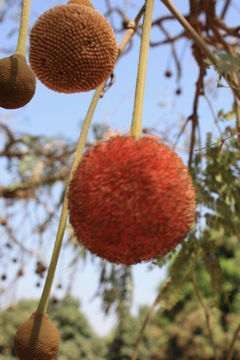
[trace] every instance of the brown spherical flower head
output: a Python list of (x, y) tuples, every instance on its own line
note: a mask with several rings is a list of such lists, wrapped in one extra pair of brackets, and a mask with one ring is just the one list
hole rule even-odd
[(92, 3), (88, 0), (69, 0), (67, 4), (68, 5), (75, 5), (88, 6), (94, 9), (94, 7)]
[(165, 255), (183, 241), (188, 233), (194, 220), (196, 204), (195, 193), (189, 173), (181, 158), (167, 146), (152, 138), (145, 137), (137, 140), (131, 137), (115, 136), (106, 141), (102, 141), (88, 151), (80, 163), (71, 180), (68, 193), (68, 203), (70, 218), (76, 237), (83, 244), (93, 253), (111, 262), (129, 265), (151, 260), (161, 255)]
[(48, 318), (47, 313), (38, 313), (36, 312), (31, 315), (30, 319), (23, 323), (17, 331), (14, 342), (15, 351), (17, 355), (20, 360), (49, 360), (54, 359), (58, 351), (59, 346), (60, 342), (60, 337), (58, 331), (56, 327)]
[(72, 93), (92, 90), (108, 79), (112, 72), (117, 59), (118, 52), (116, 39), (111, 26), (104, 16), (89, 6), (80, 5), (71, 3), (70, 5), (57, 6), (47, 11), (41, 15), (32, 28), (30, 36), (30, 45), (29, 60), (35, 74), (42, 83), (49, 88), (56, 91), (66, 93)]
[(27, 104), (32, 98), (35, 92), (36, 84), (36, 79), (34, 74), (31, 68), (27, 63), (25, 56), (17, 53), (14, 55), (0, 59), (0, 107), (8, 109), (16, 109), (21, 107)]

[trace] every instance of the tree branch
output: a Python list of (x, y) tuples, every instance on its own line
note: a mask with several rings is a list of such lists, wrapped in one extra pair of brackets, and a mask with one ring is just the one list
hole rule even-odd
[(209, 333), (211, 343), (213, 348), (215, 360), (218, 360), (219, 358), (217, 352), (217, 350), (216, 345), (214, 341), (213, 332), (211, 326), (211, 317), (210, 312), (208, 308), (204, 302), (201, 295), (196, 279), (195, 275), (193, 273), (192, 278), (192, 280), (194, 288), (195, 293), (199, 301), (199, 302), (203, 309), (205, 315), (207, 326)]

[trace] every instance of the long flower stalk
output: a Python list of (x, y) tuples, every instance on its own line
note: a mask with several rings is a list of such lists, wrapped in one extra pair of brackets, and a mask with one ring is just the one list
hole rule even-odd
[(21, 54), (25, 56), (26, 50), (27, 37), (28, 31), (28, 27), (30, 14), (31, 0), (22, 0), (22, 6), (21, 19), (19, 33), (17, 46), (16, 51), (16, 53)]
[(141, 39), (140, 51), (139, 58), (137, 80), (136, 85), (134, 107), (132, 123), (131, 131), (133, 136), (137, 139), (141, 136), (142, 132), (142, 118), (144, 98), (145, 86), (148, 56), (150, 35), (151, 29), (153, 9), (154, 7), (154, 0), (146, 0), (145, 5), (145, 10), (143, 24)]
[[(37, 312), (46, 312), (47, 307), (50, 293), (60, 252), (67, 221), (68, 214), (67, 199), (67, 194), (68, 188), (66, 188), (62, 207), (56, 239), (54, 248), (43, 291), (38, 307)], [(98, 87), (94, 95), (85, 119), (79, 139), (74, 156), (73, 163), (69, 178), (70, 183), (73, 174), (82, 156), (87, 138), (88, 133), (89, 129), (98, 100), (100, 97), (104, 88), (105, 84), (104, 83)]]

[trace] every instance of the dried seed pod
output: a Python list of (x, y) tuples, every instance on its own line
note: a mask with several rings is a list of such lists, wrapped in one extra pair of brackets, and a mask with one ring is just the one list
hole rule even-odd
[(34, 74), (31, 68), (27, 63), (25, 56), (17, 53), (14, 55), (0, 59), (0, 107), (8, 109), (16, 109), (21, 107), (27, 104), (32, 98), (35, 92), (36, 84), (36, 79)]
[(7, 219), (4, 217), (0, 219), (0, 225), (5, 226), (7, 225)]
[(20, 268), (17, 273), (18, 278), (19, 277), (22, 277), (24, 274), (24, 269), (22, 268)]
[(171, 69), (170, 71), (169, 69), (165, 71), (165, 77), (170, 78), (172, 75)]
[(68, 3), (68, 5), (79, 5), (86, 6), (90, 7), (94, 9), (94, 7), (90, 1), (88, 0), (69, 0)]
[(41, 277), (43, 276), (45, 271), (47, 270), (47, 266), (41, 261), (37, 261), (36, 267), (35, 269), (35, 273), (41, 276)]
[(31, 31), (30, 38), (30, 45), (29, 60), (35, 74), (42, 83), (49, 88), (56, 91), (66, 93), (72, 93), (93, 90), (108, 78), (112, 72), (116, 62), (118, 53), (116, 39), (111, 26), (106, 18), (89, 5), (87, 6), (77, 4), (71, 1), (70, 5), (57, 6), (47, 11), (38, 18)]
[(1, 280), (4, 281), (7, 279), (7, 275), (5, 273), (1, 275)]
[(182, 90), (181, 87), (178, 87), (175, 92), (177, 96), (178, 95), (181, 95), (182, 94)]
[(30, 319), (23, 323), (17, 331), (15, 338), (14, 345), (15, 351), (17, 355), (20, 360), (49, 360), (54, 359), (58, 351), (59, 346), (60, 342), (60, 337), (57, 329), (55, 325), (49, 320), (46, 313), (40, 313), (36, 312), (31, 315)]
[(71, 180), (68, 195), (68, 204), (71, 223), (77, 238), (83, 244), (93, 253), (111, 262), (122, 263), (128, 265), (150, 260), (160, 255), (165, 255), (183, 241), (190, 229), (195, 217), (195, 193), (190, 176), (186, 167), (174, 151), (154, 138), (146, 137), (136, 140), (131, 137), (116, 136), (100, 142), (89, 150), (80, 163)]

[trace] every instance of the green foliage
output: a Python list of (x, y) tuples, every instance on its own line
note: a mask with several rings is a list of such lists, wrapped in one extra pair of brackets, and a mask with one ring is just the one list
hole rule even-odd
[(215, 244), (211, 240), (211, 234), (206, 231), (204, 231), (202, 239), (202, 256), (203, 262), (209, 275), (210, 275), (213, 294), (215, 297), (221, 291), (224, 281), (224, 279), (221, 268), (216, 255), (217, 250)]
[(129, 312), (132, 300), (132, 289), (133, 285), (132, 280), (132, 275), (131, 268), (123, 265), (119, 265), (109, 264), (105, 261), (100, 262), (100, 271), (99, 286), (97, 294), (101, 296), (102, 300), (103, 310), (107, 315), (111, 309), (116, 311), (117, 315), (120, 320)]
[(238, 84), (240, 81), (239, 73), (240, 61), (240, 54), (236, 53), (234, 56), (230, 53), (225, 52), (221, 51), (218, 51), (217, 54), (219, 59), (218, 62), (217, 70), (219, 74), (219, 78), (226, 77), (230, 80), (231, 84), (236, 87), (236, 85), (233, 78), (233, 74), (234, 72), (238, 80)]
[[(209, 133), (205, 152), (201, 159), (201, 154), (196, 153), (192, 170), (197, 192), (199, 208), (198, 213), (196, 231), (194, 235), (195, 241), (198, 245), (197, 258), (195, 264), (195, 274), (202, 300), (209, 310), (210, 314), (210, 325), (217, 351), (221, 359), (226, 359), (234, 333), (239, 323), (240, 308), (239, 304), (240, 296), (240, 274), (239, 270), (240, 250), (239, 244), (240, 224), (240, 176), (240, 164), (239, 147), (235, 138), (226, 141), (223, 146), (212, 146), (212, 138)], [(181, 281), (182, 277), (179, 278), (179, 272), (184, 274), (184, 268), (188, 269), (189, 255), (191, 264), (192, 250), (191, 243), (187, 246), (188, 252), (184, 258), (184, 246), (180, 251), (170, 267), (170, 275), (175, 277), (173, 289), (171, 282), (163, 291), (164, 299), (167, 304), (168, 297), (164, 294), (165, 290), (168, 294), (170, 306), (161, 306), (151, 323), (165, 329), (161, 344), (158, 344), (156, 354), (165, 354), (154, 357), (154, 359), (173, 359), (186, 360), (190, 359), (209, 360), (215, 359), (214, 353), (204, 310), (197, 297), (190, 277), (186, 277), (186, 281)], [(238, 340), (234, 346), (232, 359), (236, 360), (240, 358), (240, 344)], [(181, 290), (177, 295), (177, 301), (172, 302), (171, 298), (174, 294), (176, 288)], [(226, 135), (230, 131), (226, 128)]]
[(223, 121), (227, 120), (231, 120), (235, 118), (236, 117), (236, 113), (235, 109), (231, 109), (230, 111), (225, 112), (221, 109), (220, 111), (219, 109), (217, 116), (217, 120), (221, 120)]
[[(137, 317), (132, 316), (129, 314), (124, 317), (120, 322), (116, 329), (111, 342), (109, 346), (107, 355), (106, 360), (131, 360), (133, 354), (133, 350), (143, 321), (146, 315), (147, 309), (144, 307), (139, 310), (139, 313)], [(152, 359), (151, 354), (151, 350), (156, 342), (155, 335), (154, 338), (148, 330), (144, 336), (140, 347), (138, 356), (137, 360), (148, 360)]]
[[(212, 287), (215, 292), (220, 292), (221, 287), (225, 290), (230, 287), (237, 288), (240, 283), (240, 275), (236, 276), (233, 263), (229, 269), (230, 258), (234, 264), (236, 260), (240, 255), (240, 250), (238, 246), (238, 235), (240, 232), (240, 194), (239, 190), (240, 184), (240, 167), (239, 148), (235, 137), (227, 141), (220, 152), (220, 146), (211, 146), (212, 139), (210, 133), (208, 136), (206, 152), (204, 157), (206, 164), (204, 169), (199, 170), (199, 162), (195, 163), (195, 179), (198, 192), (198, 202), (203, 206), (199, 224), (206, 222), (201, 228), (200, 239), (202, 243), (203, 259), (212, 280)], [(227, 282), (231, 280), (234, 285), (230, 286)], [(229, 133), (228, 127), (225, 134)], [(235, 290), (231, 288), (230, 292)]]
[[(233, 55), (232, 53), (223, 51), (222, 50), (220, 51), (216, 51), (216, 54), (218, 59), (217, 66), (215, 66), (215, 69), (219, 76), (218, 88), (219, 87), (223, 86), (222, 85), (220, 81), (223, 77), (228, 80), (229, 84), (231, 84), (231, 88), (233, 88), (237, 90), (239, 90), (238, 84), (240, 83), (239, 69), (240, 65), (240, 56), (239, 52), (237, 52)], [(207, 65), (211, 66), (212, 62), (208, 59), (203, 60)]]
[(198, 258), (199, 244), (196, 239), (194, 234), (191, 234), (189, 240), (185, 243), (184, 243), (170, 266), (169, 272), (168, 281), (161, 291), (161, 306), (166, 309), (170, 310), (179, 300), (182, 294), (183, 286), (187, 280), (193, 272)]

